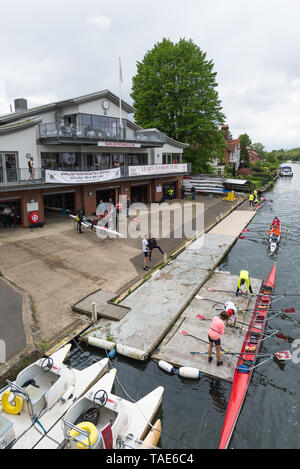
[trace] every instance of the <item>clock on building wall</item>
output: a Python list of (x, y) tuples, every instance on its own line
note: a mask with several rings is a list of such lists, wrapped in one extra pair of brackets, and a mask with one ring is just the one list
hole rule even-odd
[(104, 110), (108, 110), (110, 106), (110, 105), (109, 101), (105, 100), (102, 101), (102, 106)]

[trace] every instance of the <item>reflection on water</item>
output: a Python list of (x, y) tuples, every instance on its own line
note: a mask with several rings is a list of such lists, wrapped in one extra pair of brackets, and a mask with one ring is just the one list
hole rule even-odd
[[(188, 380), (164, 372), (152, 361), (145, 363), (118, 356), (110, 362), (117, 370), (117, 378), (113, 389), (114, 393), (127, 399), (123, 391), (123, 387), (132, 399), (138, 400), (161, 384), (165, 389), (162, 406), (158, 415), (162, 420), (162, 436), (158, 446), (165, 449), (218, 448), (219, 441), (231, 388), (230, 383), (204, 376), (199, 380)], [(277, 181), (273, 190), (265, 195), (270, 200), (257, 215), (249, 226), (250, 230), (245, 239), (237, 242), (220, 267), (222, 269), (237, 275), (242, 268), (250, 271), (250, 276), (265, 279), (276, 260), (277, 264), (276, 292), (299, 292), (300, 253), (297, 242), (300, 244), (300, 232), (297, 228), (300, 224), (300, 166), (293, 165), (294, 178), (282, 178)], [(298, 423), (300, 419), (300, 378), (299, 365), (290, 361), (283, 365), (270, 360), (254, 372), (245, 402), (230, 445), (231, 448), (300, 448), (300, 432)], [(300, 297), (287, 296), (273, 304), (278, 309), (295, 307), (297, 312), (293, 317), (280, 315), (270, 321), (270, 328), (277, 329), (293, 339), (300, 338)], [(72, 366), (83, 368), (106, 356), (103, 351), (79, 343), (80, 349), (74, 345), (69, 361)], [(270, 258), (264, 238), (265, 226), (271, 222), (275, 215), (280, 218), (284, 232), (282, 243), (277, 253)], [(292, 350), (290, 344), (275, 337), (264, 341), (262, 352), (273, 352), (287, 349)]]

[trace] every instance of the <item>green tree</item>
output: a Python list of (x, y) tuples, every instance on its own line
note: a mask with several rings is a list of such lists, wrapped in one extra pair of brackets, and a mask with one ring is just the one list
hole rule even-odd
[(240, 167), (243, 168), (249, 168), (250, 166), (250, 160), (248, 152), (247, 147), (251, 146), (251, 141), (250, 137), (246, 134), (243, 134), (239, 136), (240, 142)]
[(190, 144), (189, 148), (185, 153), (186, 160), (192, 161), (194, 170), (205, 168), (210, 160), (217, 154), (222, 155), (225, 144), (224, 137), (220, 128), (225, 119), (217, 91), (216, 74), (213, 70), (214, 62), (207, 60), (205, 53), (191, 40), (182, 39), (176, 44), (165, 38), (149, 51), (145, 54), (142, 62), (137, 62), (137, 73), (133, 78), (132, 91), (131, 95), (136, 109), (135, 119), (138, 124), (145, 128), (157, 128), (172, 138)]
[(250, 146), (259, 154), (261, 158), (264, 158), (266, 153), (265, 148), (263, 144), (258, 142), (259, 143), (255, 143)]

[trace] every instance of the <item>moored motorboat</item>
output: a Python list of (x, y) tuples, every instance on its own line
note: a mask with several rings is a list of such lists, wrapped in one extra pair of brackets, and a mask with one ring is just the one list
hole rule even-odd
[(279, 175), (282, 177), (293, 177), (293, 172), (291, 166), (284, 164), (280, 166), (280, 171)]
[(226, 449), (230, 441), (244, 401), (256, 361), (262, 340), (262, 334), (266, 325), (268, 313), (272, 299), (271, 295), (274, 289), (276, 274), (276, 265), (275, 263), (266, 281), (262, 286), (258, 295), (252, 316), (239, 356), (235, 370), (231, 392), (227, 409), (220, 442), (219, 449)]
[[(63, 430), (63, 441), (61, 446), (68, 449), (135, 449), (141, 446), (141, 441), (144, 437), (161, 403), (164, 388), (160, 386), (135, 403), (129, 401), (119, 397), (111, 393), (109, 387), (109, 379), (107, 374), (70, 408), (62, 420)], [(155, 432), (151, 434), (151, 441), (155, 441), (152, 438)]]
[(27, 449), (33, 448), (36, 444), (64, 414), (76, 399), (80, 397), (94, 382), (100, 378), (107, 369), (108, 359), (102, 360), (81, 371), (71, 368), (63, 363), (70, 351), (71, 345), (67, 344), (47, 358), (41, 358), (21, 371), (14, 382), (7, 381), (7, 386), (0, 391), (1, 406), (0, 411), (0, 448)]

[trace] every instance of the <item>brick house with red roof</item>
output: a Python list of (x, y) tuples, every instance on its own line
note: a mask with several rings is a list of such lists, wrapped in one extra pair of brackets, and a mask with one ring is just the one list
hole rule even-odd
[(240, 161), (240, 140), (238, 139), (233, 139), (231, 138), (228, 125), (223, 125), (221, 128), (222, 132), (223, 130), (225, 140), (227, 145), (225, 149), (224, 150), (224, 161), (230, 166), (234, 169), (237, 170), (239, 169)]

